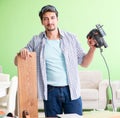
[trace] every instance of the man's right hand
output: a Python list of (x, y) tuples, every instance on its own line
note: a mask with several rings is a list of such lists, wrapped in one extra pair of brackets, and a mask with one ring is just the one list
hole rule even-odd
[(20, 51), (20, 55), (23, 59), (27, 59), (28, 57), (32, 57), (32, 56), (28, 49), (24, 48)]
[[(29, 52), (30, 51), (25, 48), (23, 48), (17, 55), (20, 55), (23, 59), (27, 59), (28, 57), (32, 57), (31, 53)], [(16, 56), (14, 60), (14, 63), (17, 67), (17, 56)]]

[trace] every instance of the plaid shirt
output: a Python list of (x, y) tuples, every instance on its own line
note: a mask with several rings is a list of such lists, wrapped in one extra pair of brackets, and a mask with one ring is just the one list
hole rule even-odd
[[(78, 64), (81, 64), (84, 56), (85, 56), (85, 52), (84, 51), (81, 47), (81, 46), (78, 42), (76, 36), (68, 32), (63, 31), (59, 30), (60, 36), (60, 43), (61, 49), (65, 58), (65, 60), (67, 71), (68, 83), (70, 90), (71, 98), (72, 100), (76, 99), (80, 97), (80, 85), (78, 69)], [(42, 32), (38, 35), (33, 37), (30, 41), (25, 48), (26, 48), (30, 51), (32, 51), (36, 52), (37, 56), (37, 70), (38, 94), (38, 99), (42, 99), (47, 100), (47, 84), (46, 71), (46, 67), (44, 54), (45, 44), (47, 37), (45, 33), (46, 32)]]

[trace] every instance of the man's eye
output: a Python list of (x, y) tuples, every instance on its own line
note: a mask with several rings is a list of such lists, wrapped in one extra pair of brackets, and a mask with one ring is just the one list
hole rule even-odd
[(52, 16), (51, 19), (55, 19), (55, 16)]
[(43, 18), (44, 21), (49, 19), (47, 18)]

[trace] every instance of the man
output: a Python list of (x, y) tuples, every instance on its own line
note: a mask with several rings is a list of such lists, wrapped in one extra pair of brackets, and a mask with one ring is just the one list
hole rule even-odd
[[(90, 48), (87, 54), (84, 52), (80, 44), (79, 44), (75, 35), (68, 32), (65, 32), (61, 30), (57, 27), (58, 21), (58, 12), (55, 7), (51, 5), (48, 5), (43, 7), (39, 13), (39, 16), (41, 20), (41, 22), (45, 29), (45, 31), (40, 33), (39, 35), (33, 37), (31, 41), (27, 44), (27, 46), (20, 51), (20, 54), (22, 58), (27, 59), (27, 57), (31, 56), (29, 52), (35, 51), (37, 55), (37, 73), (38, 79), (37, 77), (38, 85), (38, 95), (39, 99), (43, 99), (44, 100), (44, 104), (45, 116), (48, 117), (56, 117), (58, 113), (59, 114), (66, 113), (64, 114), (72, 113), (76, 113), (80, 115), (82, 115), (82, 101), (80, 95), (80, 86), (78, 70), (78, 64), (82, 66), (83, 67), (87, 67), (91, 62), (96, 48), (95, 47), (95, 40), (91, 39), (88, 39), (88, 44)], [(17, 66), (17, 61), (15, 57), (15, 63)]]

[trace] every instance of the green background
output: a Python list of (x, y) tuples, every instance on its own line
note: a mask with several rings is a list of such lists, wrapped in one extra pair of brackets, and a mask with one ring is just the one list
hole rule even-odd
[[(12, 76), (17, 75), (17, 68), (14, 64), (14, 58), (17, 52), (26, 45), (28, 41), (32, 38), (33, 35), (36, 35), (40, 33), (40, 32), (44, 30), (44, 28), (41, 24), (38, 14), (42, 6), (49, 4), (55, 5), (59, 12), (59, 28), (63, 29), (63, 30), (75, 33), (78, 37), (82, 45), (86, 52), (88, 48), (86, 36), (91, 29), (95, 28), (95, 25), (98, 24), (104, 25), (103, 28), (105, 31), (107, 35), (104, 37), (108, 45), (108, 49), (103, 47), (103, 54), (107, 62), (109, 68), (111, 80), (115, 80), (119, 79), (120, 75), (120, 61), (119, 63), (120, 56), (119, 52), (120, 48), (120, 41), (119, 37), (120, 33), (120, 0), (0, 0), (0, 65), (2, 65), (4, 73), (8, 73)], [(98, 49), (97, 49), (92, 63), (91, 64), (88, 68), (85, 68), (79, 67), (80, 70), (101, 70), (103, 74), (104, 79), (108, 79), (108, 73), (104, 62), (103, 59), (100, 54), (100, 50)]]

